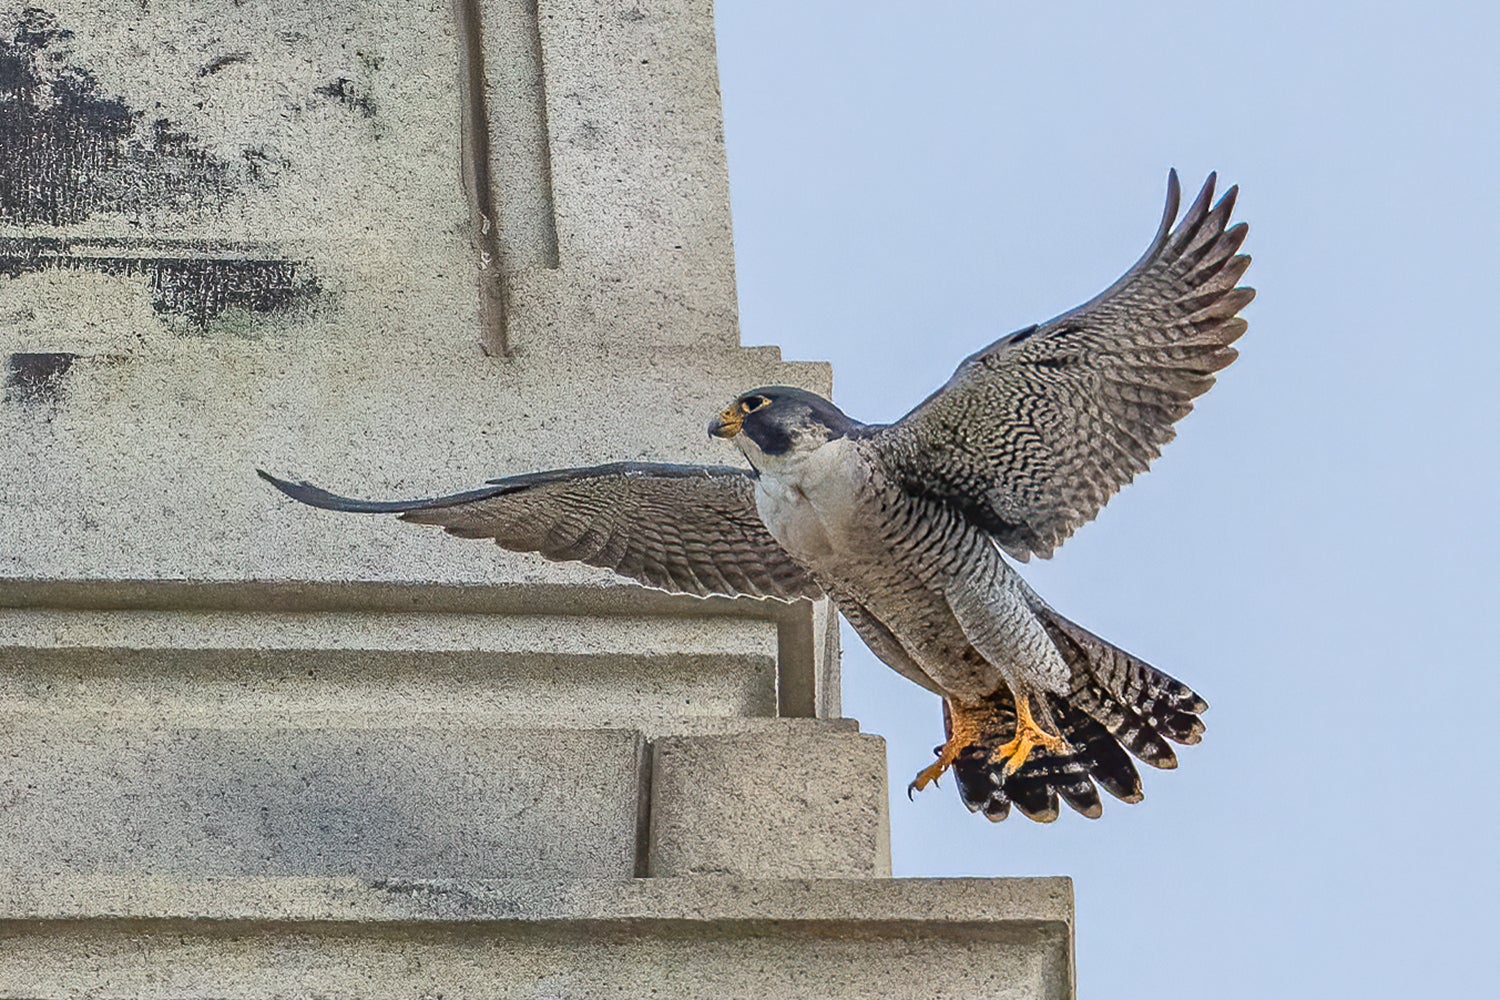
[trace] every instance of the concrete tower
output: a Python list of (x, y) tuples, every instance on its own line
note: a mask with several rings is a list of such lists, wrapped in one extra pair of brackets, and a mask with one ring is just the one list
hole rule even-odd
[(152, 0), (114, 6), (76, 0), (0, 1), (0, 918), (0, 995), (33, 997), (1062, 997), (1071, 995), (1071, 888), (1066, 880), (891, 880), (884, 745), (839, 714), (836, 619), (825, 605), (671, 598), (580, 566), (555, 565), (383, 520), (321, 514), (286, 502), (252, 475), (256, 465), (368, 495), (420, 495), (532, 469), (623, 460), (728, 461), (701, 431), (707, 417), (748, 386), (776, 382), (829, 391), (829, 369), (739, 346), (726, 180), (709, 0)]

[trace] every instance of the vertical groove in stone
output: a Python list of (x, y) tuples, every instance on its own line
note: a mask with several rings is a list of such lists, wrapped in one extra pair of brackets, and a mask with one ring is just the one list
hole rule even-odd
[(495, 206), (491, 170), (491, 142), (486, 95), (486, 81), (480, 0), (455, 0), (455, 15), (460, 54), (461, 132), (462, 173), (470, 208), (472, 240), (479, 259), (477, 275), (482, 348), (491, 356), (511, 357), (507, 325), (508, 306), (502, 271), (504, 265), (498, 235), (499, 217)]
[(656, 741), (643, 739), (639, 759), (639, 782), (637, 790), (638, 800), (636, 831), (636, 852), (634, 862), (634, 877), (639, 878), (651, 877), (652, 844), (652, 799), (656, 749)]
[(494, 355), (510, 357), (509, 304), (504, 278), (521, 270), (558, 268), (559, 256), (555, 221), (538, 0), (455, 0), (462, 58), (464, 177), (469, 194), (475, 246), (480, 258), (479, 278), (485, 350)]

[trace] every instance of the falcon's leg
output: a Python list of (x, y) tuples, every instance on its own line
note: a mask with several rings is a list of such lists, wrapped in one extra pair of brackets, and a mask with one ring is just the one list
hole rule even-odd
[(1034, 719), (1030, 710), (1030, 697), (1021, 692), (1016, 698), (1017, 720), (1015, 734), (1011, 740), (993, 750), (990, 759), (994, 761), (1003, 761), (1006, 774), (1014, 773), (1022, 767), (1032, 751), (1038, 747), (1059, 755), (1071, 753), (1073, 748), (1066, 740), (1043, 729)]
[(947, 770), (966, 748), (981, 744), (987, 732), (993, 731), (994, 707), (983, 703), (968, 705), (952, 699), (944, 699), (944, 718), (947, 738), (945, 743), (937, 749), (938, 759), (918, 773), (908, 787), (909, 797), (933, 783)]

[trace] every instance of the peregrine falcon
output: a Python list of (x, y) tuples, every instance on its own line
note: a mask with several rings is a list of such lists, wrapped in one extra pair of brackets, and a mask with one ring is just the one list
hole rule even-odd
[(557, 560), (579, 560), (669, 592), (792, 600), (827, 595), (882, 661), (943, 699), (946, 740), (908, 789), (918, 791), (952, 768), (963, 803), (996, 822), (1017, 809), (1043, 823), (1057, 817), (1059, 797), (1088, 818), (1103, 811), (1095, 781), (1123, 802), (1141, 800), (1141, 782), (1130, 755), (1160, 769), (1176, 766), (1172, 744), (1199, 743), (1206, 704), (1191, 688), (1061, 616), (1034, 592), (1005, 558), (1047, 557), (1158, 455), (1193, 402), (1237, 355), (1231, 345), (1247, 328), (1239, 313), (1255, 292), (1238, 284), (1251, 259), (1238, 253), (1248, 227), (1229, 224), (1237, 188), (1213, 203), (1213, 174), (1175, 228), (1181, 190), (1173, 171), (1160, 228), (1142, 258), (1115, 283), (1084, 305), (1000, 339), (965, 360), (950, 380), (895, 424), (862, 424), (819, 395), (779, 385), (747, 391), (711, 420), (707, 431), (736, 445), (749, 468), (625, 463), (512, 476), (449, 497), (393, 502), (355, 500), (259, 473), (296, 501), (333, 510), (400, 514), (402, 519)]

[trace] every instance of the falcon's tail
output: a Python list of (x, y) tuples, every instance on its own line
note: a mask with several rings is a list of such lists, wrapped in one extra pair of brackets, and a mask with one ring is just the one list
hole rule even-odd
[(964, 748), (952, 765), (962, 802), (972, 811), (982, 812), (989, 820), (998, 821), (1008, 816), (1012, 803), (1026, 816), (1040, 822), (1050, 822), (1058, 816), (1060, 798), (1085, 817), (1096, 818), (1103, 812), (1096, 782), (1127, 803), (1141, 800), (1140, 779), (1131, 759), (1116, 739), (1098, 722), (1061, 699), (1049, 696), (1050, 713), (1062, 736), (1073, 746), (1069, 753), (1057, 754), (1036, 747), (1020, 769), (1007, 774), (1002, 763), (991, 759), (994, 750), (1014, 736), (1016, 721), (1015, 702), (1009, 689), (1001, 688), (992, 698), (995, 730), (979, 744)]
[(1010, 691), (1003, 688), (994, 696), (997, 731), (980, 746), (968, 747), (952, 765), (964, 804), (996, 821), (1006, 817), (1012, 803), (1026, 816), (1045, 823), (1057, 818), (1059, 797), (1086, 817), (1095, 818), (1103, 812), (1095, 782), (1125, 803), (1142, 799), (1141, 781), (1130, 754), (1159, 769), (1176, 767), (1176, 757), (1168, 742), (1196, 744), (1205, 728), (1199, 716), (1208, 705), (1185, 685), (1078, 626), (1044, 605), (1035, 610), (1071, 670), (1071, 686), (1066, 695), (1047, 695), (1048, 707), (1061, 734), (1072, 746), (1070, 753), (1056, 754), (1036, 748), (1017, 772), (1005, 775), (1000, 764), (990, 760), (990, 751), (1010, 739), (1015, 729), (1015, 703)]

